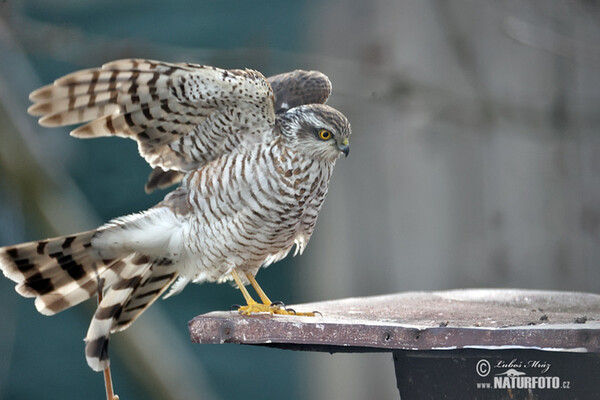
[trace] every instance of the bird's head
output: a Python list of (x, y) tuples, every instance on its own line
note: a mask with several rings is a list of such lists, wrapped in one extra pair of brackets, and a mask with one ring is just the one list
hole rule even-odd
[(350, 123), (342, 113), (331, 107), (320, 104), (312, 104), (295, 107), (277, 116), (277, 124), (281, 133), (286, 140), (294, 149), (303, 153), (314, 159), (334, 161), (343, 153), (346, 157), (349, 152), (349, 137), (351, 133)]

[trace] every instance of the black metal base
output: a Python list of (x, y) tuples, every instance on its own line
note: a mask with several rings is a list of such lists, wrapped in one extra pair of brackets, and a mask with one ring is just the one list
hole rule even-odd
[(596, 400), (600, 398), (600, 354), (589, 353), (558, 352), (521, 349), (483, 350), (475, 349), (457, 350), (411, 351), (394, 351), (393, 355), (398, 386), (402, 400), (438, 399), (477, 399), (544, 400), (549, 399)]

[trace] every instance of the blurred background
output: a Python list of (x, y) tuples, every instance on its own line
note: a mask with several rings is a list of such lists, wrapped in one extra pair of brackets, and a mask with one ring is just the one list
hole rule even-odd
[[(285, 260), (259, 274), (259, 280), (271, 298), (293, 303), (407, 291), (476, 287), (509, 287), (600, 292), (600, 2), (589, 0), (535, 1), (510, 0), (298, 1), (175, 1), (5, 0), (0, 3), (0, 246), (93, 228), (114, 217), (148, 208), (161, 200), (167, 191), (146, 196), (143, 187), (150, 169), (137, 154), (136, 143), (112, 137), (87, 141), (70, 138), (67, 129), (44, 129), (26, 114), (28, 92), (69, 72), (125, 57), (141, 57), (177, 62), (194, 62), (229, 68), (255, 68), (268, 75), (299, 68), (320, 70), (329, 76), (335, 88), (329, 104), (343, 111), (352, 123), (351, 155), (339, 161), (313, 240), (302, 257)], [(240, 293), (227, 285), (189, 285), (181, 295), (154, 304), (128, 331), (113, 336), (110, 347), (116, 391), (123, 399), (397, 399), (391, 355), (304, 353), (236, 345), (198, 345), (190, 343), (186, 324), (193, 316), (242, 302)], [(0, 399), (104, 399), (102, 376), (86, 367), (83, 340), (95, 305), (92, 301), (48, 319), (36, 312), (32, 300), (18, 297), (10, 280), (0, 278)]]

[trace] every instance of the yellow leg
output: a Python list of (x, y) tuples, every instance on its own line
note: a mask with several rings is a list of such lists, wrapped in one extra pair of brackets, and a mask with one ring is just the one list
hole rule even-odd
[(249, 305), (254, 302), (255, 303), (256, 303), (247, 290), (241, 280), (235, 268), (231, 272), (231, 273), (235, 281), (243, 295), (248, 305)]
[(262, 289), (259, 285), (255, 278), (252, 274), (246, 272), (245, 274), (247, 278), (264, 304), (271, 305), (272, 301), (270, 300)]
[(249, 315), (255, 313), (263, 313), (267, 312), (271, 314), (307, 316), (314, 316), (315, 314), (311, 312), (309, 313), (298, 313), (293, 310), (286, 309), (280, 305), (274, 305), (259, 285), (253, 275), (246, 273), (245, 274), (247, 278), (254, 288), (261, 300), (262, 304), (256, 302), (251, 296), (243, 284), (238, 273), (234, 268), (231, 273), (236, 283), (240, 289), (247, 303), (247, 306), (243, 306), (238, 309), (239, 312), (244, 315)]
[(271, 314), (273, 314), (270, 304), (268, 305), (258, 303), (254, 300), (245, 287), (239, 276), (238, 272), (234, 268), (231, 273), (235, 281), (242, 293), (247, 303), (247, 306), (241, 306), (238, 310), (241, 314), (248, 315), (255, 313), (268, 312)]

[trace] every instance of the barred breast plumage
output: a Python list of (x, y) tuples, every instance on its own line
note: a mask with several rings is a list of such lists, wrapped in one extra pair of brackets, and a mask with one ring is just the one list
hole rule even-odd
[(282, 144), (280, 139), (266, 145), (257, 145), (244, 152), (237, 152), (224, 157), (207, 167), (188, 174), (182, 183), (181, 190), (187, 190), (190, 206), (189, 235), (186, 241), (186, 248), (193, 256), (184, 278), (197, 282), (206, 281), (222, 281), (231, 279), (229, 272), (234, 267), (255, 275), (261, 265), (270, 264), (286, 256), (295, 243), (300, 254), (312, 233), (317, 216), (327, 190), (333, 164), (311, 159), (303, 159)]
[(17, 291), (24, 296), (36, 298), (36, 309), (45, 314), (54, 314), (100, 293), (104, 295), (91, 323), (86, 338), (86, 356), (89, 366), (98, 371), (108, 366), (108, 340), (110, 333), (127, 328), (150, 305), (171, 286), (168, 296), (179, 292), (189, 282), (238, 280), (236, 270), (245, 274), (242, 285), (253, 281), (258, 269), (285, 257), (296, 244), (296, 253), (301, 253), (312, 235), (336, 160), (349, 151), (350, 124), (340, 112), (323, 104), (329, 96), (331, 84), (323, 74), (313, 71), (296, 71), (266, 80), (259, 72), (248, 70), (227, 70), (190, 64), (173, 64), (144, 60), (122, 60), (107, 64), (103, 68), (76, 72), (32, 93), (35, 103), (30, 109), (46, 125), (61, 125), (92, 121), (71, 133), (80, 137), (114, 135), (132, 138), (138, 142), (140, 152), (154, 168), (147, 185), (148, 191), (181, 181), (179, 186), (154, 207), (146, 211), (115, 219), (93, 231), (0, 248), (0, 267), (6, 276), (17, 283)]

